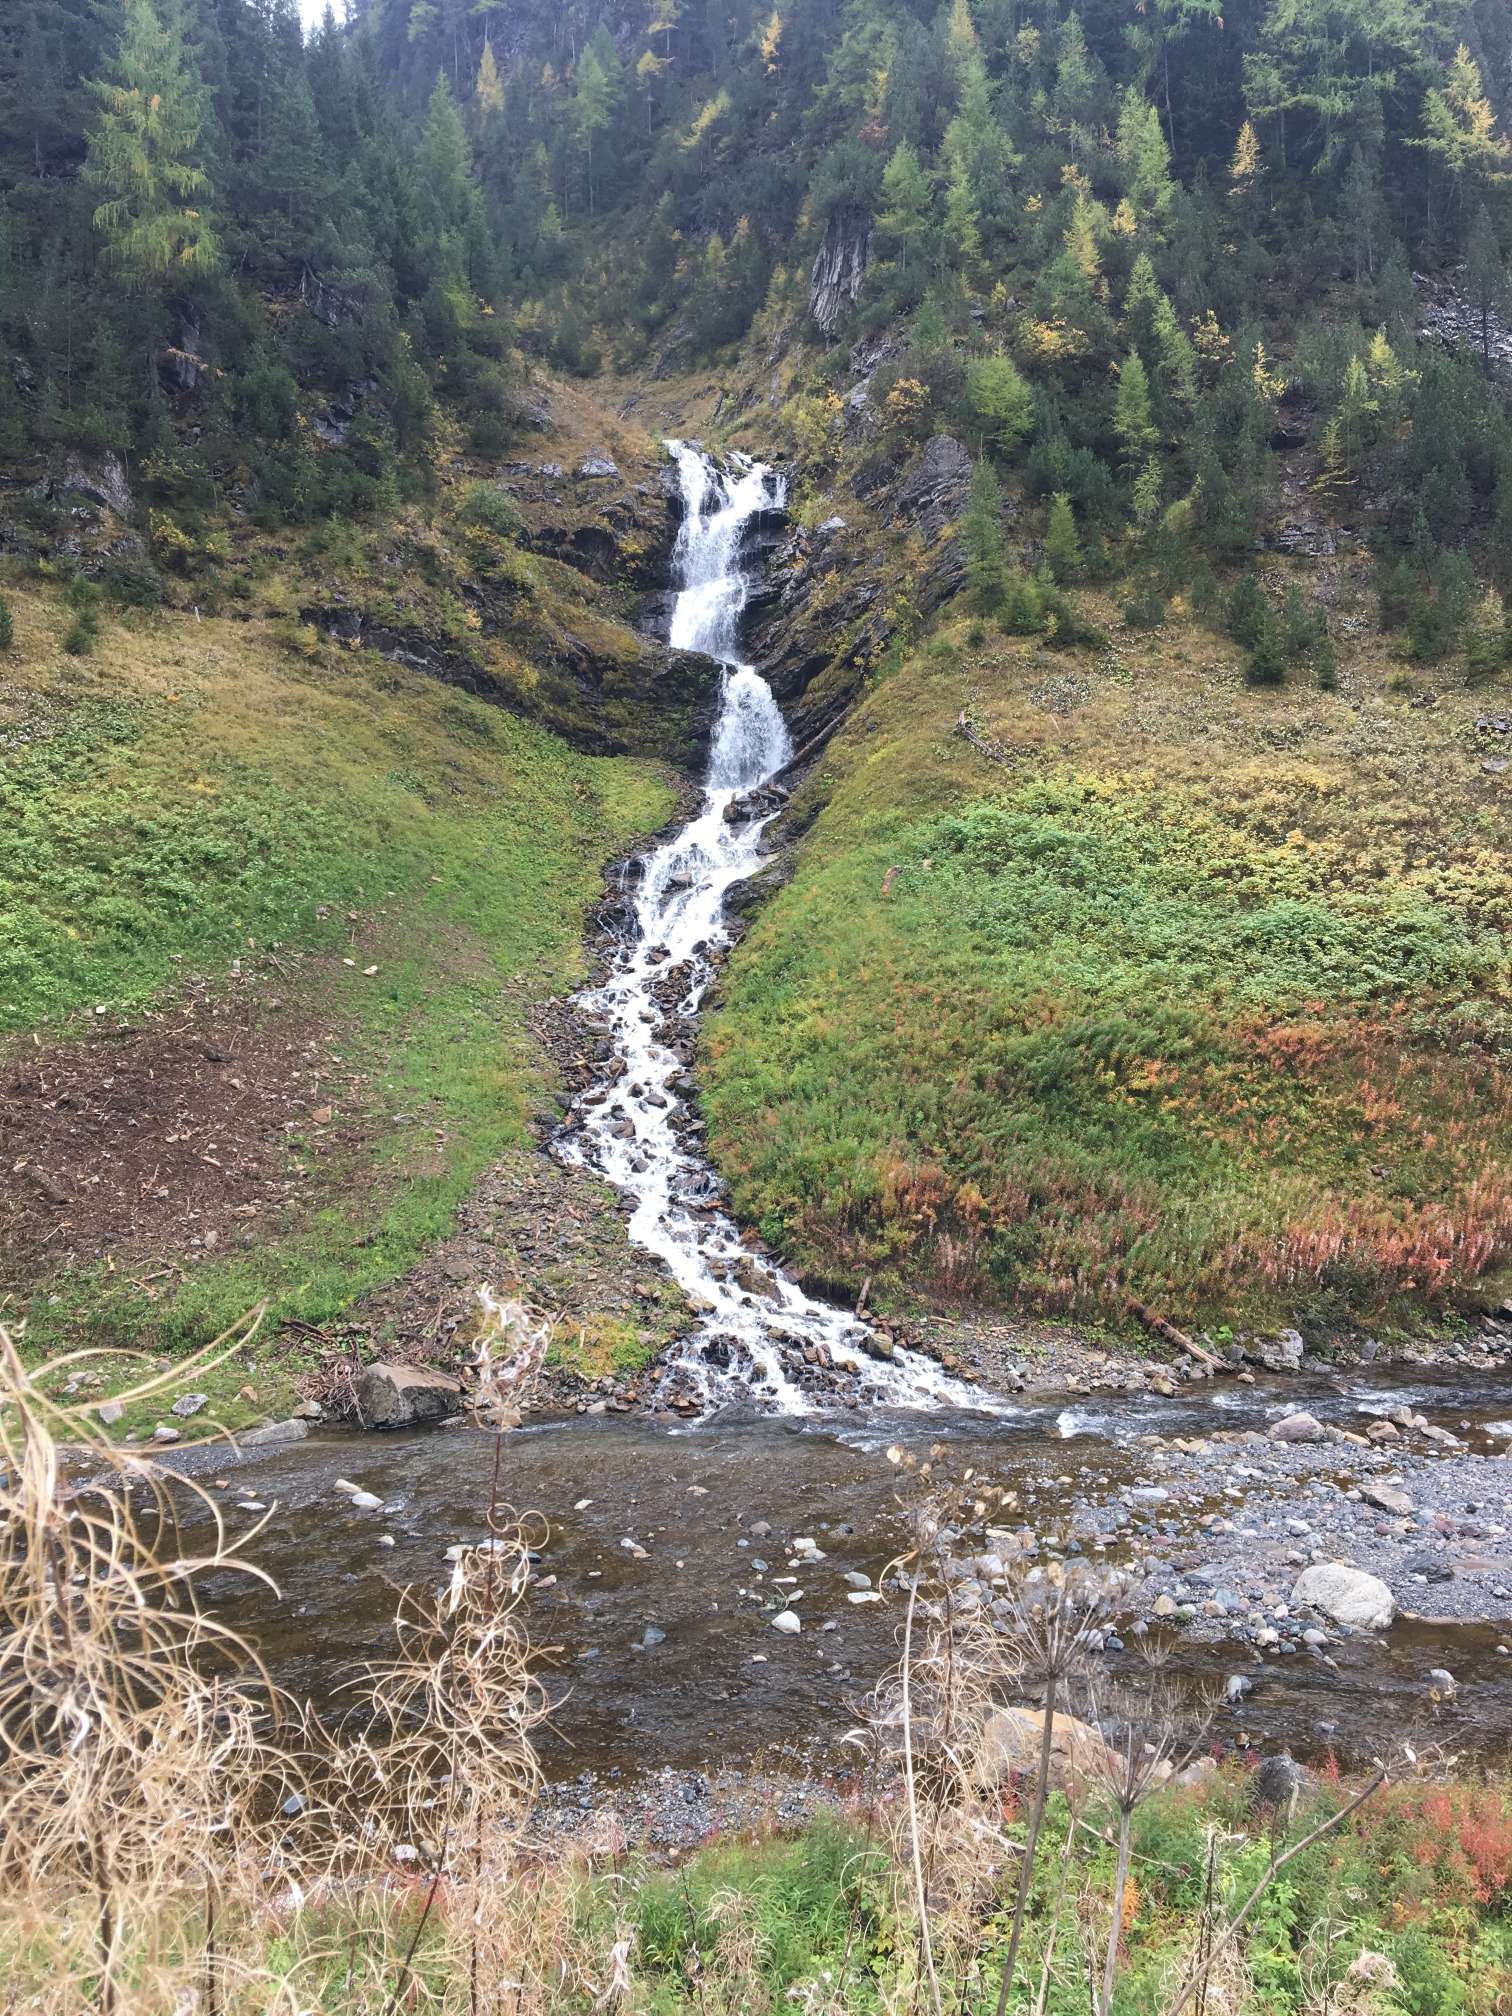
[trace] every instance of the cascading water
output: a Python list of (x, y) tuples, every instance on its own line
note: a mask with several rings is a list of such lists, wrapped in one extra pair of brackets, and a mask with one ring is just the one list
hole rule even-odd
[(978, 1392), (943, 1373), (927, 1358), (901, 1350), (883, 1361), (867, 1355), (868, 1327), (848, 1313), (811, 1298), (768, 1260), (748, 1251), (731, 1219), (718, 1208), (719, 1180), (687, 1144), (685, 1109), (675, 1089), (686, 1067), (676, 1051), (690, 1037), (713, 970), (709, 955), (730, 941), (723, 905), (729, 889), (761, 866), (763, 833), (775, 811), (758, 794), (790, 760), (793, 746), (766, 680), (738, 658), (740, 621), (750, 591), (740, 554), (752, 517), (785, 501), (782, 479), (762, 464), (734, 456), (723, 470), (687, 443), (672, 441), (685, 509), (675, 554), (678, 588), (669, 641), (715, 658), (725, 668), (720, 707), (699, 814), (645, 861), (634, 904), (634, 928), (605, 981), (583, 1003), (605, 1023), (619, 1075), (584, 1095), (563, 1152), (594, 1167), (633, 1200), (629, 1237), (662, 1260), (702, 1316), (668, 1368), (668, 1377), (708, 1406), (744, 1397), (781, 1413), (806, 1413), (828, 1399), (882, 1406), (992, 1408)]

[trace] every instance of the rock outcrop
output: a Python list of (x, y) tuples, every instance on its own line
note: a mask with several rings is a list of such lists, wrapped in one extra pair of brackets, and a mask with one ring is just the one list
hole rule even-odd
[(845, 206), (831, 214), (811, 269), (810, 310), (813, 321), (826, 337), (833, 340), (860, 294), (868, 269), (872, 232), (871, 220), (865, 212)]

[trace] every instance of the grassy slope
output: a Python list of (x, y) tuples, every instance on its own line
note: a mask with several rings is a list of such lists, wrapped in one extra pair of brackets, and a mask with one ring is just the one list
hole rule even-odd
[[(712, 1136), (741, 1210), (817, 1276), (1019, 1296), (1046, 1311), (1116, 1315), (1130, 1291), (1181, 1318), (1409, 1318), (1504, 1267), (1512, 1250), (1512, 1104), (1505, 1069), (1512, 892), (1503, 779), (1481, 771), (1471, 694), (1405, 685), (1366, 642), (1345, 652), (1340, 693), (1247, 691), (1228, 646), (1181, 624), (1093, 659), (955, 625), (873, 689), (808, 788), (812, 827), (790, 885), (765, 909), (733, 958), (704, 1056)], [(1005, 760), (992, 762), (954, 731), (963, 708)]]
[(0, 665), (0, 1030), (20, 1034), (105, 1009), (108, 1025), (136, 1017), (201, 974), (217, 989), (278, 999), (281, 1014), (317, 1018), (331, 1048), (366, 1077), (369, 1104), (343, 1168), (324, 1176), (305, 1206), (240, 1254), (204, 1262), (157, 1299), (113, 1273), (55, 1280), (30, 1311), (33, 1338), (87, 1324), (111, 1337), (139, 1330), (173, 1347), (201, 1340), (265, 1295), (278, 1315), (319, 1322), (406, 1266), (441, 1231), (476, 1173), (505, 1146), (520, 1139), (541, 1090), (542, 1057), (524, 1026), (529, 1005), (582, 976), (581, 919), (607, 857), (667, 814), (671, 796), (647, 765), (586, 757), (506, 712), (368, 655), (327, 649), (306, 657), (280, 647), (269, 625), (167, 617), (109, 624), (93, 657), (71, 660), (59, 650), (66, 614), (51, 596), (11, 589), (17, 647)]

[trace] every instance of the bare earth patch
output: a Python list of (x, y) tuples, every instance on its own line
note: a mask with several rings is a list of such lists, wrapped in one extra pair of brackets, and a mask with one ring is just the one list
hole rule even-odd
[(0, 1165), (9, 1179), (0, 1237), (0, 1283), (17, 1290), (69, 1268), (106, 1262), (169, 1269), (232, 1245), (251, 1245), (313, 1194), (325, 1166), (356, 1145), (357, 1122), (338, 1118), (337, 1107), (356, 1100), (362, 1078), (333, 1051), (330, 1031), (299, 1010), (268, 1010), (265, 1001), (217, 999), (201, 989), (158, 1016), (98, 1027), (82, 1038), (13, 1043), (0, 1054)]

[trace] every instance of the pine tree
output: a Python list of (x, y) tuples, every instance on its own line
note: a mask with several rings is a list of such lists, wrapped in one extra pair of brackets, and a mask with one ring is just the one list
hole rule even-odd
[(1491, 335), (1493, 322), (1506, 307), (1509, 297), (1508, 273), (1496, 229), (1486, 205), (1482, 203), (1477, 210), (1469, 231), (1466, 248), (1467, 292), (1478, 323), (1484, 365), (1489, 370), (1491, 362)]
[(610, 127), (617, 111), (621, 86), (620, 67), (614, 43), (601, 22), (578, 60), (572, 109), (573, 130), (585, 160), (589, 212), (596, 208), (595, 143)]
[(1084, 558), (1077, 532), (1074, 513), (1069, 495), (1065, 491), (1055, 493), (1052, 499), (1044, 547), (1045, 559), (1056, 582), (1065, 585), (1078, 579), (1084, 570)]
[(971, 410), (980, 425), (984, 439), (992, 443), (1000, 452), (1006, 453), (1029, 433), (1034, 419), (1033, 393), (1009, 356), (1001, 352), (973, 359), (967, 370), (967, 388)]
[(1124, 462), (1130, 466), (1142, 464), (1159, 437), (1153, 424), (1147, 372), (1137, 350), (1131, 350), (1120, 367), (1114, 401), (1113, 428), (1121, 446)]
[(978, 460), (972, 474), (968, 506), (962, 521), (962, 536), (966, 551), (966, 580), (971, 605), (981, 614), (992, 614), (1001, 604), (1008, 584), (1009, 572), (1003, 521), (1003, 500), (1000, 485), (990, 462), (985, 457)]
[(931, 222), (931, 200), (929, 184), (915, 149), (904, 141), (893, 151), (883, 175), (881, 187), (883, 207), (876, 221), (890, 256), (899, 303), (910, 305), (921, 293), (928, 259)]
[(482, 54), (479, 63), (474, 86), (474, 99), (480, 128), (486, 128), (495, 121), (502, 119), (504, 108), (503, 88), (490, 39), (485, 36)]
[(124, 0), (121, 33), (108, 76), (89, 85), (100, 108), (90, 133), (82, 180), (98, 197), (92, 220), (104, 243), (107, 259), (130, 290), (156, 289), (185, 269), (206, 270), (217, 262), (220, 247), (208, 214), (211, 192), (196, 148), (207, 111), (206, 94), (192, 63), (177, 0), (149, 0)]
[(1512, 141), (1497, 131), (1495, 113), (1485, 92), (1479, 67), (1464, 44), (1459, 45), (1443, 85), (1427, 91), (1423, 114), (1424, 136), (1419, 143), (1441, 163), (1451, 182), (1457, 200), (1465, 183), (1478, 192), (1512, 179)]

